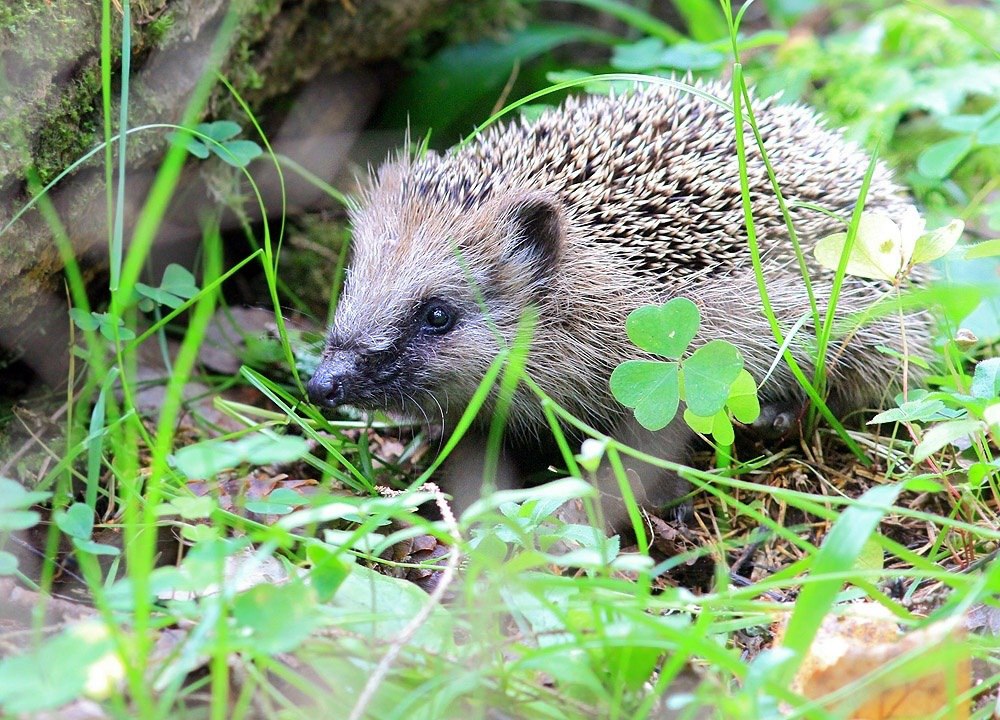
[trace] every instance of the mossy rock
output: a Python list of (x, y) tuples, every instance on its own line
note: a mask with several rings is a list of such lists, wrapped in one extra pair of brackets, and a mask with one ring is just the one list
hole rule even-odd
[[(371, 0), (361, 3), (344, 0), (144, 0), (132, 2), (128, 126), (177, 123), (204, 67), (225, 12), (237, 12), (234, 32), (219, 70), (264, 121), (280, 112), (280, 101), (319, 73), (350, 69), (428, 48), (448, 37), (465, 37), (504, 24), (519, 11), (518, 0), (455, 4), (444, 0)], [(0, 9), (0, 46), (7, 48), (2, 55), (0, 105), (0, 229), (29, 201), (29, 178), (44, 186), (105, 139), (101, 76), (101, 4), (64, 0), (15, 0)], [(62, 267), (50, 225), (33, 209), (12, 224), (0, 239), (0, 291), (7, 300), (0, 308), (0, 354), (19, 354), (40, 341), (46, 346), (64, 341), (66, 332), (38, 326), (54, 322), (53, 311), (66, 306)], [(100, 276), (106, 267), (107, 210), (103, 152), (99, 152), (84, 166), (79, 166), (48, 193), (87, 276)], [(127, 191), (140, 200), (167, 147), (167, 128), (130, 133), (127, 145)], [(204, 112), (204, 118), (246, 117), (236, 100), (221, 83), (215, 87)], [(113, 2), (112, 58), (115, 97), (119, 93), (123, 11)], [(184, 183), (200, 183), (206, 167), (186, 174)], [(111, 124), (117, 130), (119, 108), (114, 97)]]

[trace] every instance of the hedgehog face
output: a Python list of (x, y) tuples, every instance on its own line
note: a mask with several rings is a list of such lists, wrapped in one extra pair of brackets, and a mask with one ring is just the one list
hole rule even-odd
[(321, 363), (307, 387), (311, 402), (327, 408), (347, 404), (364, 409), (378, 409), (407, 418), (448, 421), (462, 413), (500, 348), (512, 341), (519, 320), (530, 304), (538, 304), (557, 265), (563, 230), (561, 206), (549, 196), (534, 193), (494, 199), (469, 213), (427, 212), (425, 197), (422, 216), (416, 200), (395, 204), (395, 213), (371, 203), (356, 214), (352, 255), (340, 300)]
[[(339, 312), (327, 339), (322, 361), (308, 386), (309, 398), (318, 405), (329, 407), (348, 404), (364, 409), (379, 409), (406, 417), (425, 416), (432, 411), (443, 414), (449, 399), (447, 391), (441, 401), (437, 397), (439, 388), (450, 383), (442, 368), (448, 367), (455, 343), (471, 342), (483, 332), (478, 326), (478, 309), (467, 292), (440, 287), (436, 290), (426, 290), (394, 305), (386, 304), (364, 319), (349, 311)], [(466, 365), (476, 362), (474, 358), (462, 358)]]

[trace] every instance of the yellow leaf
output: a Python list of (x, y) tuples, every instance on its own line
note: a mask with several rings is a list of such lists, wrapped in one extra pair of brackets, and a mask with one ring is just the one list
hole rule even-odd
[[(906, 634), (900, 633), (896, 618), (881, 605), (867, 603), (848, 606), (844, 615), (825, 618), (792, 684), (792, 690), (807, 698), (820, 701), (836, 693), (836, 699), (822, 704), (837, 716), (861, 720), (897, 720), (941, 716), (961, 720), (969, 717), (969, 700), (956, 700), (970, 688), (971, 676), (970, 656), (962, 617), (950, 618)], [(779, 642), (782, 629), (778, 628)]]

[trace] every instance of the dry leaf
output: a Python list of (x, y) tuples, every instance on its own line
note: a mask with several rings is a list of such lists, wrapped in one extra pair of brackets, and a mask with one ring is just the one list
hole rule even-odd
[[(848, 614), (828, 617), (824, 621), (792, 685), (792, 691), (811, 699), (821, 699), (835, 695), (826, 706), (856, 720), (892, 720), (926, 718), (945, 708), (949, 710), (947, 717), (962, 720), (969, 716), (969, 701), (954, 699), (969, 691), (971, 670), (963, 618), (944, 620), (906, 634), (899, 632), (896, 618), (880, 604), (860, 604), (849, 607)], [(857, 687), (846, 687), (858, 681)]]

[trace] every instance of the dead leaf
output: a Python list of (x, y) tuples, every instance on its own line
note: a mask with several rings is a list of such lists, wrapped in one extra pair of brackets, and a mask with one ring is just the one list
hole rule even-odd
[(981, 604), (971, 607), (967, 615), (966, 624), (967, 629), (973, 632), (979, 631), (984, 634), (988, 633), (993, 636), (1000, 635), (1000, 609), (994, 606)]
[(871, 603), (850, 606), (846, 614), (825, 619), (792, 685), (792, 690), (806, 698), (821, 700), (836, 693), (835, 699), (824, 704), (838, 714), (858, 720), (892, 720), (925, 718), (947, 708), (947, 717), (962, 720), (970, 715), (968, 700), (955, 700), (969, 690), (971, 674), (969, 651), (965, 639), (965, 619), (961, 617), (944, 620), (906, 634), (900, 633), (896, 618), (882, 606)]

